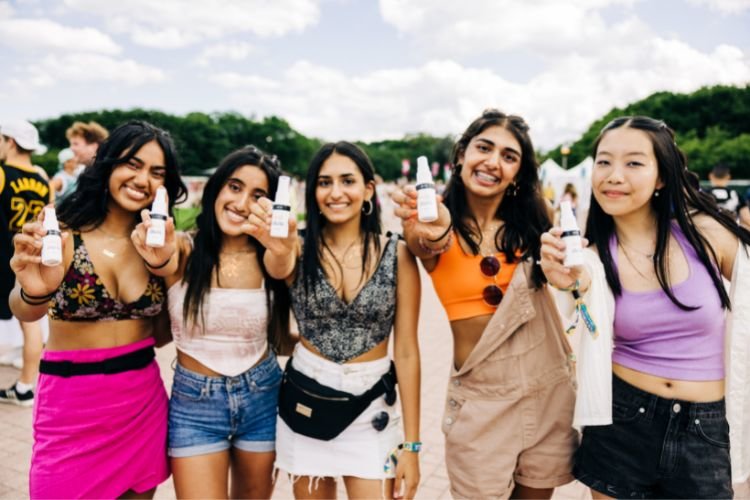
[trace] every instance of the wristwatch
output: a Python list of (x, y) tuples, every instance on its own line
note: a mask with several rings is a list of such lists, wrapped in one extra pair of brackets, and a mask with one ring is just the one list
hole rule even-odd
[(402, 449), (408, 451), (416, 453), (420, 452), (422, 444), (421, 442), (417, 441), (415, 442), (406, 442), (402, 443)]

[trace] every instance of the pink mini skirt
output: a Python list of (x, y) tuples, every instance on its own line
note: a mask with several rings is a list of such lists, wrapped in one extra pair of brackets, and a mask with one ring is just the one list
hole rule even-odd
[[(154, 359), (145, 368), (112, 374), (81, 375), (69, 377), (40, 374), (33, 411), (33, 446), (30, 474), (30, 498), (116, 498), (131, 490), (140, 493), (154, 488), (169, 477), (167, 450), (168, 399), (157, 363)], [(155, 339), (149, 338), (135, 343), (114, 348), (67, 351), (45, 351), (41, 358), (51, 361), (96, 362), (123, 355), (153, 345)]]

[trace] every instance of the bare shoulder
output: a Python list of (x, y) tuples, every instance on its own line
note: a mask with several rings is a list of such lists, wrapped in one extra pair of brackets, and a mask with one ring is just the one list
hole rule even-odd
[(733, 254), (737, 247), (738, 241), (737, 236), (715, 219), (709, 215), (701, 213), (693, 216), (692, 219), (697, 229), (708, 241), (714, 249), (726, 255), (725, 251)]

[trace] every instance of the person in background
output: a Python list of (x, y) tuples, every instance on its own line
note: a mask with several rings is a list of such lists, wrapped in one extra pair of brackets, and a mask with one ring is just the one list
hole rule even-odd
[(78, 165), (86, 167), (92, 164), (97, 153), (99, 146), (109, 135), (108, 131), (97, 122), (91, 121), (87, 123), (76, 121), (66, 131), (66, 137), (70, 144), (70, 148), (73, 152)]
[(739, 214), (740, 224), (747, 229), (750, 230), (750, 188), (748, 188), (745, 194), (744, 199), (744, 204), (740, 209)]
[[(51, 193), (46, 176), (40, 168), (33, 165), (31, 158), (32, 152), (46, 150), (40, 143), (37, 129), (29, 121), (15, 121), (0, 124), (0, 224), (3, 228), (0, 232), (0, 319), (10, 319), (12, 315), (9, 305), (9, 297), (14, 285), (15, 278), (9, 263), (13, 252), (12, 237), (19, 232), (26, 223), (34, 221), (42, 208), (51, 201)], [(20, 321), (23, 338), (22, 360), (21, 371), (17, 382), (10, 387), (0, 391), (0, 402), (26, 406), (32, 406), (34, 399), (34, 386), (37, 380), (39, 363), (43, 345), (42, 328), (38, 321)]]
[(735, 218), (738, 217), (742, 202), (738, 192), (729, 186), (731, 179), (731, 171), (728, 166), (721, 164), (716, 164), (708, 175), (710, 186), (708, 191), (715, 199), (719, 207), (732, 213)]
[(50, 182), (50, 187), (54, 190), (56, 198), (58, 202), (65, 196), (74, 190), (78, 176), (82, 170), (76, 160), (75, 155), (71, 148), (65, 148), (58, 153), (59, 169)]

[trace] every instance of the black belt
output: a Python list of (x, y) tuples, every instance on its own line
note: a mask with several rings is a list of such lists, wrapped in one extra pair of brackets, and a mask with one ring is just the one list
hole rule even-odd
[(67, 377), (81, 375), (104, 374), (112, 374), (144, 368), (155, 358), (155, 352), (153, 346), (149, 346), (126, 354), (101, 361), (95, 362), (54, 361), (46, 360), (40, 360), (40, 372), (46, 374)]

